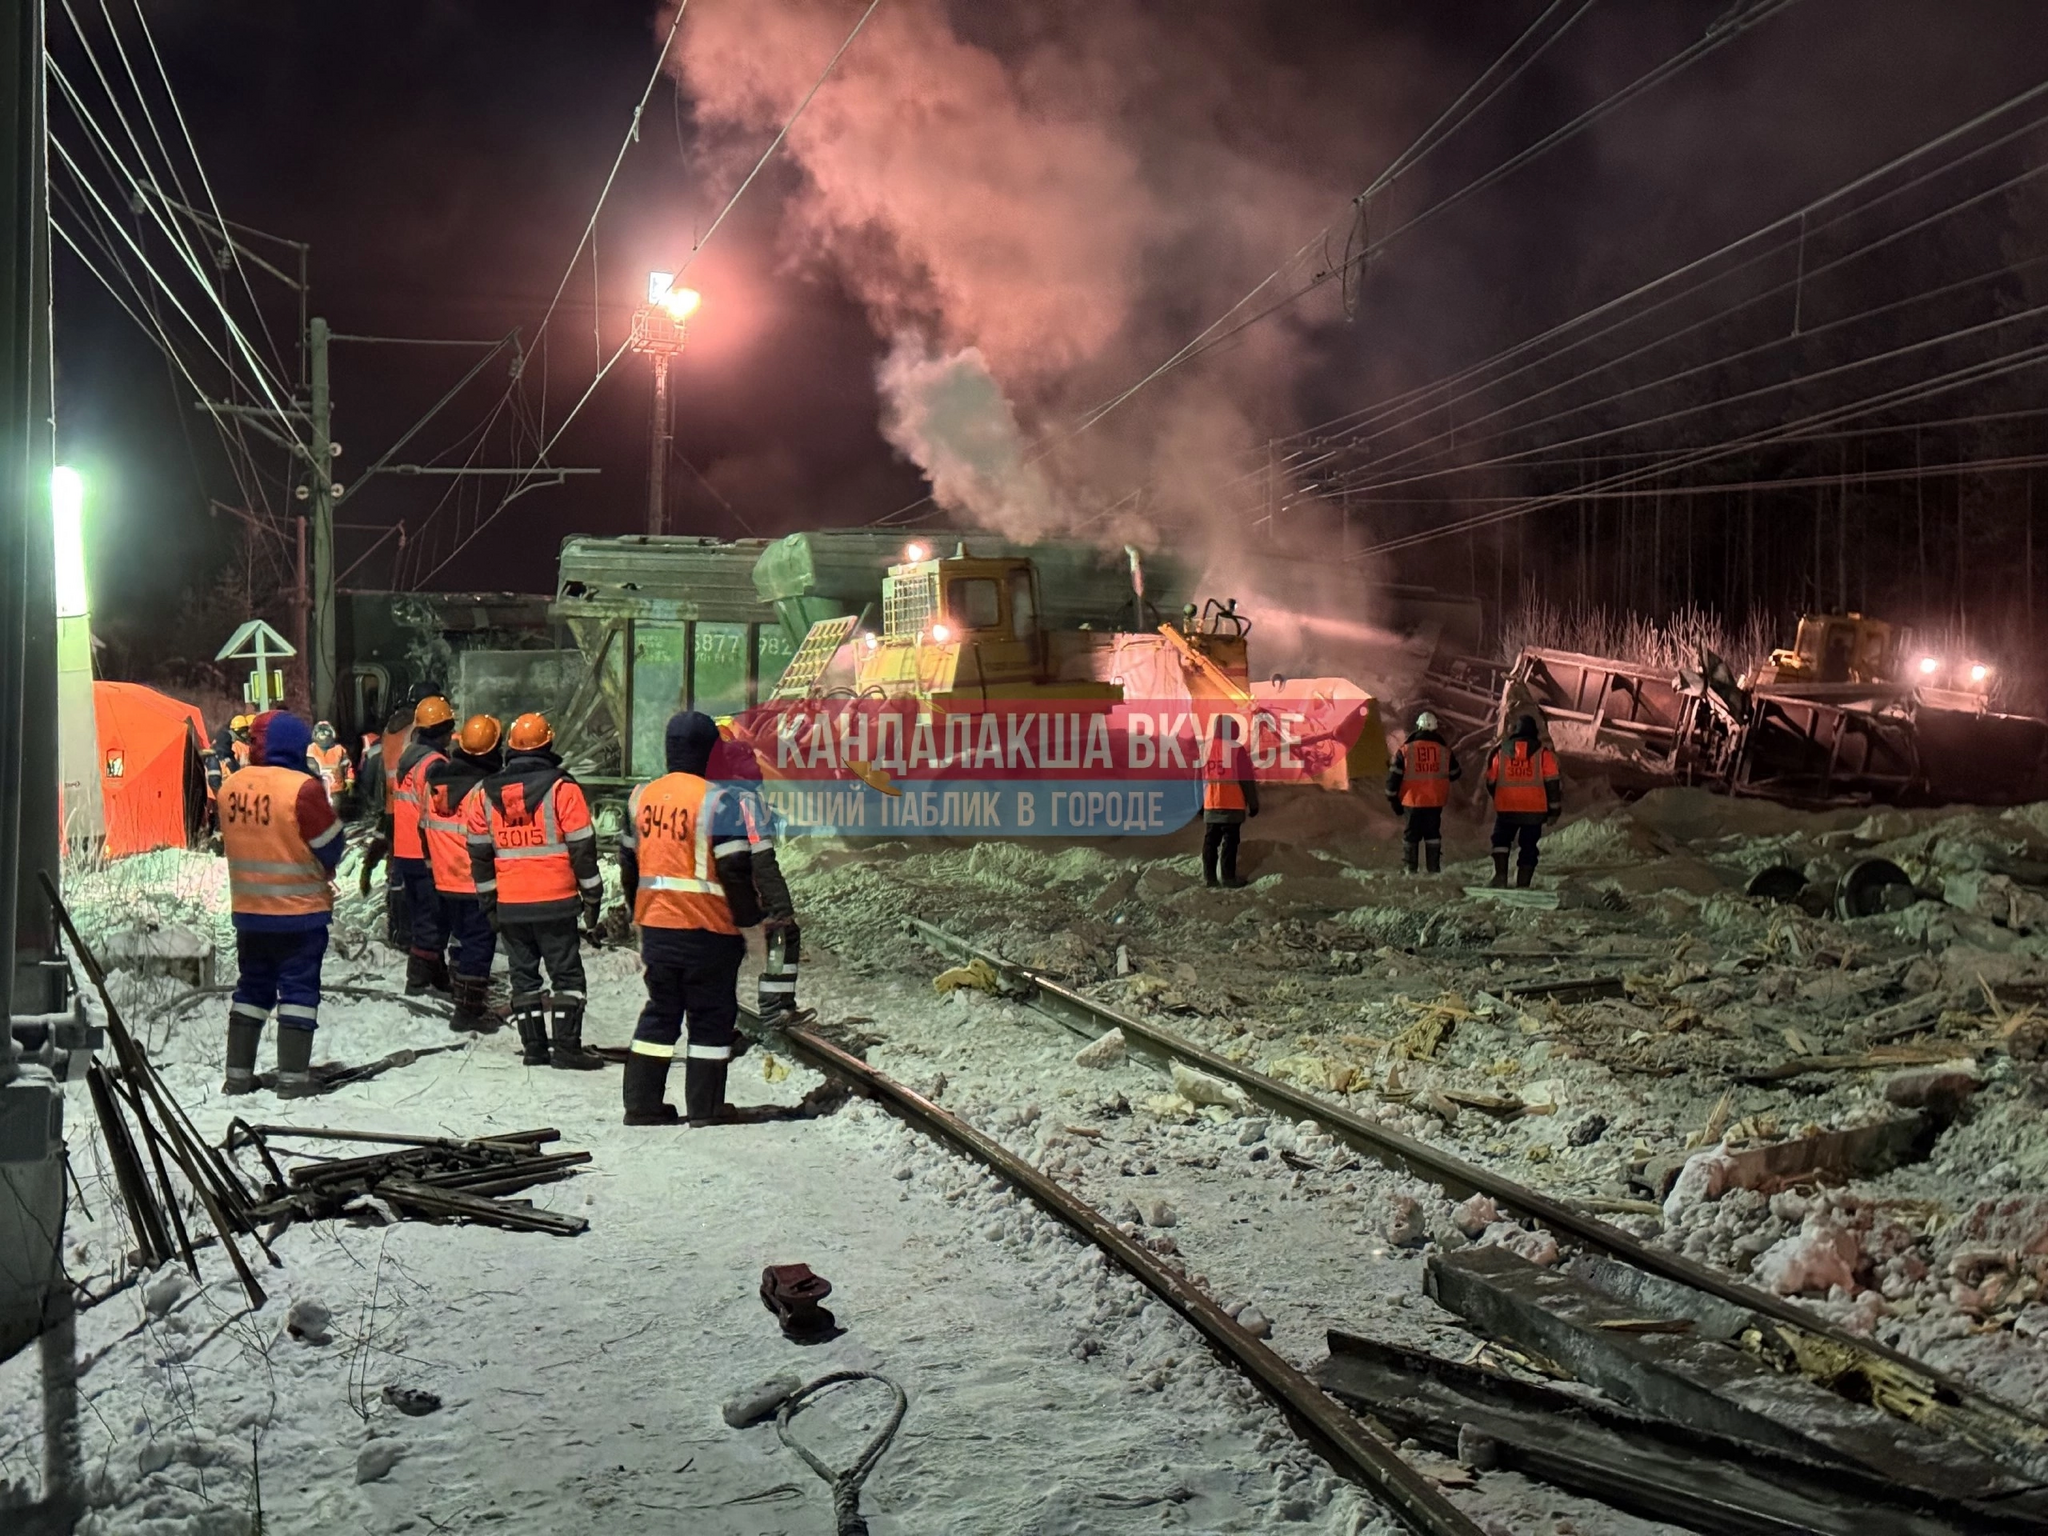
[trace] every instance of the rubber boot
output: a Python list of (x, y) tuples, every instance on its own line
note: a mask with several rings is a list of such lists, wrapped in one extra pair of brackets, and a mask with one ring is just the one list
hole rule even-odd
[(431, 957), (430, 966), (431, 985), (434, 991), (453, 996), (453, 979), (444, 953), (438, 952)]
[(1529, 888), (1532, 884), (1533, 876), (1536, 866), (1532, 864), (1518, 864), (1516, 871), (1515, 884), (1517, 888)]
[(1508, 887), (1509, 850), (1495, 847), (1492, 851), (1494, 870), (1490, 886), (1495, 889)]
[(685, 1072), (685, 1110), (689, 1127), (701, 1127), (715, 1125), (735, 1118), (736, 1111), (724, 1101), (729, 1062), (688, 1057)]
[(676, 1125), (681, 1120), (674, 1106), (663, 1101), (671, 1063), (669, 1059), (636, 1052), (629, 1054), (624, 1066), (623, 1085), (624, 1123), (628, 1125)]
[(422, 996), (434, 990), (435, 982), (433, 969), (436, 957), (430, 953), (409, 948), (404, 990), (406, 996)]
[(1403, 846), (1402, 862), (1404, 871), (1411, 875), (1417, 872), (1419, 860), (1420, 843), (1413, 841), (1404, 841)]
[(310, 1071), (315, 1030), (281, 1025), (277, 1033), (277, 1062), (276, 1095), (281, 1098), (303, 1097), (318, 1091)]
[(547, 1066), (550, 1060), (545, 1003), (539, 995), (525, 994), (512, 997), (508, 1015), (517, 1027), (522, 1047), (522, 1061), (529, 1066)]
[(796, 998), (801, 940), (795, 928), (779, 929), (769, 937), (763, 967), (757, 982), (757, 1014), (765, 1021), (798, 1012)]
[(224, 1095), (243, 1095), (256, 1089), (255, 1068), (265, 1020), (232, 1010), (229, 1018), (225, 1078), (222, 1089)]
[(554, 1010), (549, 1064), (556, 1069), (581, 1071), (598, 1070), (606, 1065), (604, 1058), (585, 1050), (581, 1039), (584, 1005), (580, 1000), (558, 1004)]
[(1442, 841), (1437, 839), (1426, 839), (1423, 843), (1426, 869), (1429, 874), (1440, 874), (1442, 866)]
[(453, 978), (454, 1010), (449, 1022), (451, 1031), (470, 1033), (492, 1033), (502, 1026), (503, 1020), (487, 1008), (488, 978), (457, 975)]

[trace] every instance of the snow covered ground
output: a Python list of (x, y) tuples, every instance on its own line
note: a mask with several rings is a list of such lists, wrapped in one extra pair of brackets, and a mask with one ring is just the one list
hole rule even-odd
[[(271, 1303), (251, 1314), (222, 1255), (206, 1253), (199, 1287), (158, 1275), (87, 1312), (80, 1322), (84, 1449), (92, 1506), (81, 1532), (247, 1531), (259, 1501), (267, 1530), (823, 1532), (831, 1528), (828, 1490), (767, 1428), (728, 1429), (719, 1408), (736, 1390), (773, 1374), (875, 1369), (906, 1389), (911, 1410), (864, 1499), (875, 1532), (1373, 1530), (1372, 1508), (1303, 1449), (1279, 1418), (1163, 1306), (1008, 1191), (865, 1104), (820, 1121), (690, 1131), (629, 1130), (617, 1124), (617, 1076), (524, 1069), (507, 1032), (309, 1102), (218, 1096), (222, 1002), (164, 1014), (180, 984), (117, 977), (119, 1002), (200, 1129), (216, 1139), (233, 1117), (463, 1137), (550, 1124), (596, 1161), (573, 1179), (532, 1192), (540, 1205), (588, 1217), (591, 1230), (576, 1239), (417, 1223), (295, 1225), (275, 1245), (283, 1268), (260, 1270)], [(92, 1219), (74, 1213), (66, 1251), (72, 1273), (102, 1291), (124, 1243), (83, 1091), (70, 1103), (69, 1134)], [(808, 1349), (785, 1342), (754, 1293), (763, 1264), (802, 1260), (831, 1279), (843, 1337)], [(356, 1061), (452, 1038), (393, 1002), (332, 1007), (317, 1056)], [(38, 1410), (33, 1352), (0, 1369), (0, 1476), (33, 1485)], [(837, 1394), (796, 1421), (829, 1463), (851, 1456), (886, 1395), (864, 1386)], [(640, 995), (632, 956), (595, 956), (591, 1037), (623, 1040)], [(770, 1087), (753, 1055), (735, 1071), (736, 1099), (792, 1101), (813, 1081), (802, 1069)], [(388, 987), (395, 965), (377, 946), (329, 968), (332, 982)], [(331, 1312), (329, 1343), (287, 1334), (289, 1308), (312, 1300)], [(411, 1419), (381, 1401), (385, 1386), (425, 1389), (444, 1399), (440, 1411)], [(200, 895), (215, 869), (181, 861), (172, 883)]]
[[(1981, 1057), (1972, 1105), (1925, 1162), (1839, 1188), (1728, 1192), (1617, 1220), (1740, 1274), (1754, 1261), (1812, 1304), (2025, 1406), (2048, 1407), (2048, 1306), (2039, 1297), (2043, 1075), (2028, 998), (2048, 997), (2048, 904), (1998, 871), (2048, 859), (2048, 819), (2029, 812), (1812, 817), (1681, 794), (1588, 806), (1550, 841), (1543, 885), (1564, 877), (1577, 894), (1561, 911), (1504, 909), (1459, 891), (1485, 871), (1468, 828), (1453, 827), (1447, 880), (1402, 880), (1382, 829), (1338, 799), (1279, 801), (1247, 844), (1248, 891), (1202, 891), (1188, 850), (1157, 846), (805, 846), (789, 860), (807, 934), (803, 992), (828, 1026), (870, 1037), (869, 1059), (997, 1136), (1272, 1329), (1274, 1348), (1306, 1367), (1334, 1326), (1465, 1359), (1478, 1342), (1421, 1294), (1422, 1254), (1468, 1242), (1534, 1239), (1289, 1122), (1193, 1108), (1141, 1064), (1078, 1065), (1078, 1040), (1025, 1008), (970, 990), (933, 995), (938, 960), (896, 922), (913, 912), (1507, 1175), (1574, 1199), (1624, 1198), (1651, 1154), (1710, 1152), (1888, 1114), (1889, 1068), (1747, 1085), (1730, 1076), (1786, 1056), (1866, 1050), (1872, 1019), (1921, 1008), (1931, 1033)], [(766, 1428), (728, 1429), (720, 1405), (763, 1376), (875, 1368), (906, 1388), (911, 1410), (864, 1499), (875, 1531), (1391, 1530), (1165, 1307), (974, 1167), (858, 1102), (823, 1120), (688, 1132), (618, 1126), (616, 1075), (525, 1070), (507, 1033), (296, 1105), (217, 1097), (223, 999), (171, 1009), (182, 984), (118, 976), (117, 995), (195, 1120), (216, 1139), (231, 1116), (457, 1136), (552, 1125), (594, 1165), (533, 1198), (591, 1221), (575, 1240), (425, 1224), (295, 1226), (279, 1242), (268, 1307), (249, 1315), (222, 1256), (207, 1254), (203, 1288), (151, 1282), (113, 1296), (80, 1323), (92, 1532), (246, 1531), (257, 1498), (273, 1530), (562, 1530), (829, 1531), (827, 1490)], [(1879, 851), (1949, 898), (1852, 924), (1743, 901), (1740, 884), (1764, 862), (1804, 863), (1816, 877)], [(218, 861), (163, 854), (76, 882), (88, 926), (212, 916), (223, 981), (233, 974)], [(1628, 1536), (1659, 1529), (1515, 1477), (1416, 1456), (1490, 1532)], [(122, 1271), (111, 1189), (82, 1091), (71, 1102), (72, 1153), (93, 1218), (72, 1212), (70, 1272), (98, 1294)], [(832, 1279), (844, 1337), (807, 1350), (784, 1342), (753, 1294), (762, 1265), (798, 1260)], [(334, 1004), (318, 1056), (358, 1062), (456, 1037), (389, 999)], [(34, 1480), (33, 1361), (0, 1366), (0, 1479)], [(371, 903), (345, 901), (329, 982), (392, 989), (399, 962), (371, 939)], [(623, 1044), (641, 999), (634, 958), (592, 953), (591, 1040)], [(1627, 972), (1625, 996), (1524, 1010), (1491, 997), (1519, 977)], [(861, 1387), (798, 1417), (833, 1462), (853, 1453), (885, 1394)], [(735, 1068), (734, 1098), (792, 1102), (817, 1080), (800, 1068), (769, 1082), (757, 1052)], [(1420, 1097), (1436, 1089), (1518, 1096), (1533, 1114), (1430, 1113)], [(286, 1335), (289, 1305), (314, 1299), (333, 1314), (327, 1344)], [(440, 1411), (409, 1419), (382, 1402), (386, 1385), (439, 1393)], [(1437, 998), (1459, 1007), (1443, 1040), (1403, 1059)], [(1845, 1272), (1791, 1264), (1799, 1246), (1836, 1252)]]

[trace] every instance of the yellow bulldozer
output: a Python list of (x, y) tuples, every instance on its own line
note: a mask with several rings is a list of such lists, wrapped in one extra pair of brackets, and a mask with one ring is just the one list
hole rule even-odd
[[(1306, 741), (1328, 744), (1316, 781), (1334, 789), (1384, 776), (1387, 750), (1374, 699), (1345, 679), (1276, 679), (1254, 684), (1249, 668), (1249, 622), (1231, 601), (1209, 600), (1205, 611), (1186, 605), (1177, 621), (1128, 629), (1047, 629), (1037, 568), (1029, 557), (974, 557), (962, 542), (949, 557), (914, 544), (885, 573), (880, 630), (867, 628), (868, 612), (813, 623), (771, 695), (776, 703), (820, 699), (916, 700), (942, 706), (1037, 699), (1205, 703), (1255, 713), (1270, 705), (1305, 706), (1314, 717)], [(1133, 613), (1146, 617), (1141, 573), (1133, 556)]]

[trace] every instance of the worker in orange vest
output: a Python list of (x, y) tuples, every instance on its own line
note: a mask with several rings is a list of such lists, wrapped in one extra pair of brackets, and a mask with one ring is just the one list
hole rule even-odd
[(489, 978), (497, 937), (480, 904), (468, 844), (469, 799), (480, 792), (483, 781), (502, 767), (502, 724), (494, 717), (478, 713), (465, 722), (455, 738), (455, 751), (427, 770), (422, 829), (433, 881), (445, 913), (454, 946), (451, 986), (454, 1008), (449, 1027), (457, 1031), (494, 1032), (503, 1021), (486, 1008)]
[(1418, 849), (1426, 855), (1426, 870), (1433, 875), (1441, 871), (1442, 835), (1442, 810), (1448, 802), (1451, 784), (1461, 777), (1463, 768), (1441, 734), (1436, 717), (1426, 710), (1417, 715), (1414, 729), (1394, 756), (1389, 768), (1386, 793), (1396, 816), (1406, 815), (1403, 833), (1403, 868), (1411, 874), (1418, 870)]
[(335, 727), (325, 719), (315, 725), (311, 744), (308, 749), (308, 764), (324, 784), (331, 803), (339, 807), (342, 797), (353, 789), (354, 773), (346, 748), (337, 741)]
[(636, 1027), (623, 1078), (624, 1121), (629, 1125), (675, 1124), (678, 1112), (664, 1100), (668, 1074), (687, 1020), (683, 1118), (694, 1127), (738, 1118), (725, 1097), (730, 1060), (737, 1054), (738, 977), (745, 954), (744, 928), (765, 925), (771, 955), (784, 957), (792, 1007), (797, 928), (790, 895), (779, 869), (768, 813), (752, 786), (740, 778), (714, 782), (708, 777), (721, 730), (711, 716), (687, 710), (671, 717), (664, 736), (668, 774), (633, 791), (619, 847), (622, 888), (640, 933), (648, 1000)]
[(1205, 826), (1202, 856), (1204, 883), (1209, 887), (1241, 888), (1248, 883), (1239, 877), (1236, 868), (1242, 823), (1259, 813), (1259, 799), (1249, 748), (1242, 742), (1240, 721), (1231, 714), (1214, 716), (1212, 729), (1199, 754), (1203, 783), (1203, 819)]
[(229, 875), (238, 969), (229, 1018), (224, 1094), (245, 1094), (256, 1088), (255, 1066), (263, 1027), (274, 1008), (278, 1019), (276, 1092), (286, 1098), (312, 1091), (311, 1056), (333, 900), (331, 880), (346, 845), (340, 823), (323, 788), (306, 763), (310, 734), (304, 722), (289, 713), (264, 714), (252, 734), (264, 744), (261, 755), (228, 778), (221, 792), (220, 822)]
[(1533, 715), (1521, 716), (1512, 737), (1490, 752), (1484, 778), (1491, 791), (1496, 814), (1491, 840), (1494, 869), (1492, 887), (1507, 887), (1510, 850), (1519, 845), (1515, 885), (1529, 887), (1538, 861), (1538, 845), (1543, 827), (1561, 815), (1562, 797), (1558, 762), (1552, 750), (1542, 743), (1538, 723)]
[[(479, 904), (503, 942), (511, 975), (510, 1014), (519, 1031), (525, 1064), (575, 1070), (601, 1068), (604, 1059), (583, 1049), (581, 1034), (587, 996), (578, 924), (594, 930), (600, 914), (603, 889), (594, 828), (584, 793), (552, 750), (552, 730), (544, 715), (532, 712), (516, 718), (506, 734), (507, 762), (467, 798), (467, 838)], [(541, 989), (544, 964), (550, 990)]]
[(421, 821), (427, 797), (426, 774), (436, 764), (446, 760), (446, 749), (454, 730), (453, 710), (444, 696), (432, 695), (420, 701), (414, 709), (412, 738), (399, 756), (391, 800), (392, 812), (391, 864), (393, 876), (402, 887), (409, 918), (407, 969), (404, 988), (407, 995), (449, 991), (451, 984), (444, 953), (448, 935), (446, 914), (436, 890), (424, 843)]

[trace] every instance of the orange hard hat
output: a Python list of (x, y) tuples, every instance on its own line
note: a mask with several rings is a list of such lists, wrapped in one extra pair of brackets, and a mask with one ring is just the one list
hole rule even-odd
[(477, 714), (469, 718), (461, 727), (458, 738), (461, 750), (468, 755), (482, 757), (496, 749), (502, 734), (502, 726), (498, 718), (485, 714)]
[(454, 718), (454, 713), (447, 699), (439, 695), (432, 695), (420, 701), (415, 707), (413, 721), (416, 728), (432, 728), (450, 721)]
[(553, 740), (551, 726), (543, 714), (534, 712), (524, 714), (515, 719), (507, 735), (508, 744), (513, 751), (531, 751), (546, 748)]

